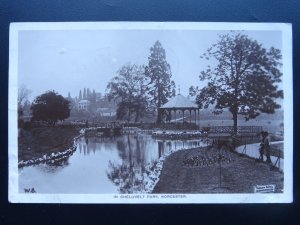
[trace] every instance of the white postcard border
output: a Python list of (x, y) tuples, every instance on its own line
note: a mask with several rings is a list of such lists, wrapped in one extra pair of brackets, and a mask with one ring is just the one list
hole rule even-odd
[[(9, 134), (8, 138), (9, 154), (9, 201), (13, 203), (289, 203), (293, 201), (293, 100), (292, 53), (292, 28), (291, 24), (276, 23), (209, 23), (187, 22), (76, 22), (42, 23), (13, 23), (10, 25), (9, 54), (9, 97), (8, 116)], [(251, 30), (255, 31), (264, 30), (277, 30), (282, 32), (282, 59), (283, 65), (282, 69), (283, 73), (284, 101), (284, 148), (286, 151), (284, 153), (285, 160), (284, 167), (284, 193), (280, 194), (263, 194), (259, 193), (255, 194), (182, 194), (181, 198), (179, 194), (131, 194), (131, 197), (121, 194), (24, 194), (18, 192), (18, 146), (17, 109), (18, 75), (18, 35), (20, 31), (29, 30), (102, 30), (119, 30), (132, 29), (149, 30), (153, 29), (174, 30), (193, 30), (197, 29), (202, 30)]]

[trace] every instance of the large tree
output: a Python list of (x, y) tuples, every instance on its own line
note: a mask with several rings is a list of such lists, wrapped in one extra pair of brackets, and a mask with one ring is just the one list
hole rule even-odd
[(61, 121), (69, 117), (70, 115), (70, 110), (69, 106), (70, 102), (61, 95), (53, 91), (49, 91), (37, 97), (36, 98), (32, 104), (31, 108), (32, 112), (32, 120), (42, 121), (46, 121), (49, 125), (54, 125), (57, 121)]
[[(210, 47), (202, 57), (211, 62), (212, 66), (201, 72), (200, 77), (200, 81), (208, 80), (208, 84), (198, 92), (196, 100), (198, 104), (201, 108), (207, 108), (210, 104), (214, 105), (214, 113), (218, 114), (223, 112), (226, 107), (233, 114), (234, 135), (237, 135), (238, 117), (239, 113), (247, 120), (256, 118), (261, 113), (274, 113), (280, 106), (276, 101), (277, 98), (283, 98), (283, 91), (278, 89), (278, 83), (280, 83), (282, 74), (279, 68), (281, 65), (281, 51), (272, 47), (268, 50), (261, 44), (242, 33), (231, 32), (220, 36), (218, 42)], [(190, 92), (196, 94), (195, 88), (191, 88)]]
[(133, 116), (135, 122), (137, 122), (144, 116), (147, 109), (147, 100), (146, 85), (144, 73), (144, 69), (142, 66), (130, 65), (131, 64), (123, 66), (118, 72), (118, 75), (113, 78), (107, 85), (108, 96), (109, 100), (114, 100), (118, 104), (117, 113), (117, 118), (122, 119), (126, 118), (129, 122)]
[(170, 66), (167, 62), (165, 49), (164, 49), (159, 41), (156, 41), (153, 47), (150, 48), (150, 55), (148, 58), (148, 64), (145, 68), (145, 74), (149, 81), (148, 88), (148, 92), (151, 97), (151, 102), (156, 108), (158, 113), (157, 120), (158, 123), (161, 122), (161, 115), (159, 112), (159, 108), (168, 101), (168, 97), (169, 99), (174, 94), (175, 83), (171, 81), (172, 74), (171, 71)]

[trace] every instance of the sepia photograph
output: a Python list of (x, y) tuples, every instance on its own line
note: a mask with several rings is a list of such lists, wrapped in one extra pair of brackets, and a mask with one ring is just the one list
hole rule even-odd
[(290, 24), (274, 23), (129, 22), (74, 22), (70, 23), (14, 23), (10, 24), (9, 76), (9, 201), (16, 203), (284, 203), (293, 202), (293, 101), (292, 78), (292, 30)]

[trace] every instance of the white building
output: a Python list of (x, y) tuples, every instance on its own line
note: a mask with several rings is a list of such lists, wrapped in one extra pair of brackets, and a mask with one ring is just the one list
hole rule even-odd
[(97, 110), (97, 114), (101, 116), (110, 116), (108, 117), (114, 116), (116, 115), (116, 111), (109, 108), (98, 108)]
[(91, 104), (89, 100), (80, 100), (77, 105), (78, 109), (79, 110), (83, 110), (88, 111), (90, 104)]

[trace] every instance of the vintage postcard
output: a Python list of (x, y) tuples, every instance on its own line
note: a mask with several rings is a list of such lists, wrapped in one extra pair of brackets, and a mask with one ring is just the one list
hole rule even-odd
[(10, 24), (9, 73), (9, 201), (13, 203), (289, 203), (293, 201), (293, 128), (292, 29), (291, 24), (275, 23), (124, 22), (73, 22), (69, 23), (14, 23)]

